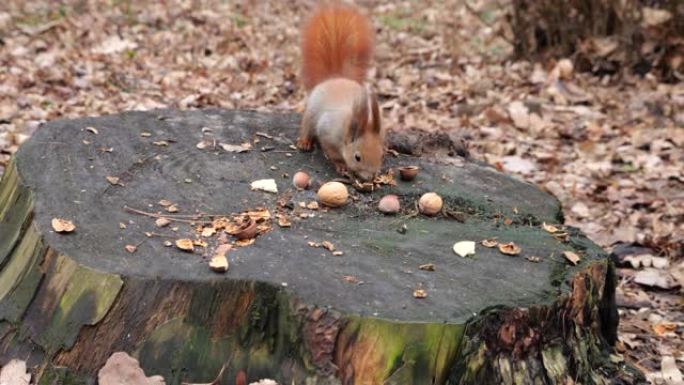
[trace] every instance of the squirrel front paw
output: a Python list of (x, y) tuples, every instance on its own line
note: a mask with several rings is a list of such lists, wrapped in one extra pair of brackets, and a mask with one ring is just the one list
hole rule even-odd
[(349, 174), (346, 165), (343, 163), (336, 163), (335, 166), (336, 172), (342, 176), (347, 177), (349, 177)]
[(313, 150), (313, 142), (311, 139), (307, 138), (299, 138), (297, 141), (296, 146), (299, 150), (305, 152), (309, 152)]

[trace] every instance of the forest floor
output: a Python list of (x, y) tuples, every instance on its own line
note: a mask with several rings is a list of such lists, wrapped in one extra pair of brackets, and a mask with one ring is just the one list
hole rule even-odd
[[(684, 276), (684, 84), (664, 84), (651, 75), (636, 77), (627, 70), (603, 76), (563, 71), (552, 62), (512, 61), (502, 10), (482, 0), (466, 7), (462, 0), (398, 1), (358, 1), (369, 11), (378, 32), (375, 65), (369, 79), (380, 96), (385, 124), (392, 130), (417, 129), (458, 133), (469, 141), (471, 155), (536, 184), (557, 196), (564, 206), (566, 223), (580, 228), (619, 260), (620, 339), (616, 351), (645, 372), (653, 383), (667, 383), (666, 378), (684, 370), (684, 318), (682, 292)], [(314, 1), (195, 1), (135, 2), (131, 0), (4, 1), (0, 5), (0, 174), (14, 151), (43, 121), (97, 115), (135, 109), (224, 107), (282, 111), (301, 110), (305, 94), (298, 80), (298, 38), (300, 22)]]

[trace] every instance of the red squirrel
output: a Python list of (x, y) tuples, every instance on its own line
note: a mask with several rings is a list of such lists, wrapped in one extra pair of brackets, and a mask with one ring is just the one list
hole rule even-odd
[(338, 173), (345, 174), (350, 171), (355, 177), (365, 181), (371, 180), (381, 169), (385, 148), (385, 133), (381, 125), (380, 111), (376, 97), (364, 84), (373, 51), (374, 31), (368, 19), (354, 6), (337, 3), (320, 6), (304, 25), (301, 44), (302, 58), (301, 76), (308, 95), (296, 147), (303, 151), (311, 151), (316, 141), (328, 159), (333, 162)]

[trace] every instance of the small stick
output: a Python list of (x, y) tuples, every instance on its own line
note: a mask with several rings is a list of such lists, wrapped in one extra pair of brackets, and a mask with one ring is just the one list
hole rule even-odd
[[(187, 223), (194, 223), (207, 224), (212, 223), (212, 221), (204, 220), (182, 219), (177, 217), (169, 216), (163, 214), (159, 214), (147, 212), (140, 210), (135, 209), (124, 205), (124, 210), (133, 213), (145, 216), (156, 218), (165, 218), (176, 222)], [(203, 215), (206, 216), (208, 215)]]

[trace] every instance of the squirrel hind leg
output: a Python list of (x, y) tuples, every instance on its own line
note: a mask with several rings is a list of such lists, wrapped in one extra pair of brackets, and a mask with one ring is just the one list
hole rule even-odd
[(308, 112), (305, 112), (304, 116), (303, 116), (300, 128), (299, 135), (296, 145), (298, 149), (305, 152), (309, 152), (313, 150), (314, 142), (314, 122), (311, 116)]

